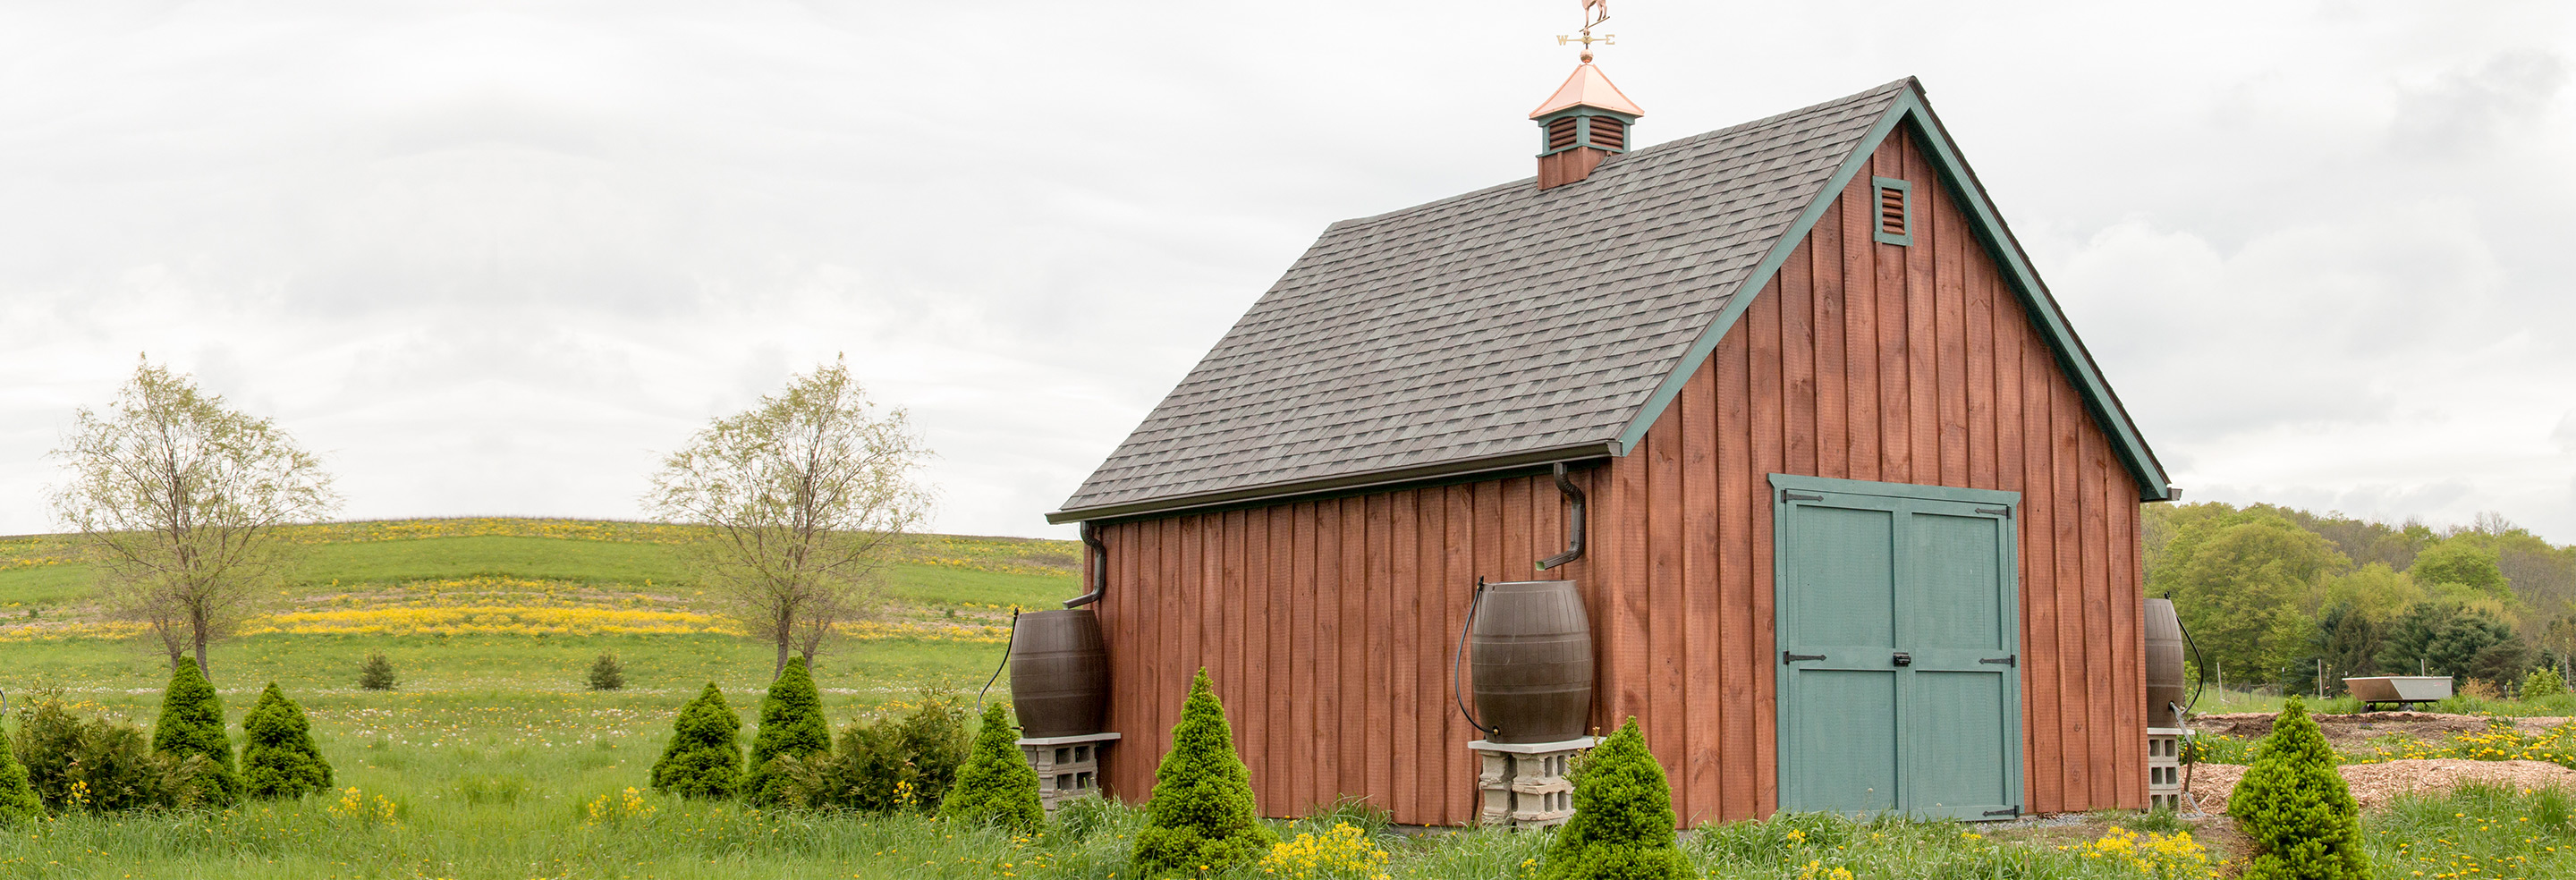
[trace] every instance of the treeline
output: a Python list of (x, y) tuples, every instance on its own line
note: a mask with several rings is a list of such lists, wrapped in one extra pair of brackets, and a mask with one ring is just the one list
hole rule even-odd
[(2261, 504), (2242, 507), (2214, 503), (2147, 506), (2142, 535), (2149, 596), (2171, 596), (2211, 678), (2222, 672), (2230, 684), (2277, 684), (2290, 693), (2341, 693), (2343, 676), (2430, 674), (2454, 676), (2473, 687), (2513, 688), (2535, 667), (2566, 670), (2576, 659), (2576, 545), (2556, 546), (2495, 514), (2482, 514), (2471, 524), (2437, 529), (2414, 520), (2393, 524)]

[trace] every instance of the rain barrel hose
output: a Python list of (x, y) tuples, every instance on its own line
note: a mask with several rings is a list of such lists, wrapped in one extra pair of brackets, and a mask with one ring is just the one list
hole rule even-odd
[(1468, 706), (1462, 682), (1461, 667), (1464, 651), (1486, 587), (1485, 579), (1480, 575), (1474, 591), (1468, 615), (1462, 625), (1461, 631), (1453, 656), (1453, 693), (1462, 716), (1475, 729), (1489, 737), (1497, 735), (1499, 730), (1483, 725)]
[(985, 696), (1009, 662), (1011, 649), (1015, 643), (1017, 622), (1020, 615), (1020, 609), (1015, 605), (1013, 612), (1011, 629), (1006, 639), (1006, 644), (1002, 662), (998, 664), (995, 671), (978, 695), (977, 710), (980, 712), (984, 706)]
[[(2194, 690), (2187, 699), (2187, 705), (2174, 707), (2177, 721), (2183, 725), (2183, 771), (2182, 790), (2185, 802), (2190, 804), (2193, 813), (2201, 813), (2196, 799), (2191, 793), (2191, 782), (2197, 763), (2197, 734), (2189, 728), (2187, 717), (2190, 708), (2195, 706), (2207, 683), (2208, 667), (2189, 634), (2188, 628), (2182, 624), (2177, 613), (2176, 625), (2192, 655), (2197, 673)], [(2169, 591), (2163, 597), (2170, 601), (2173, 594)]]

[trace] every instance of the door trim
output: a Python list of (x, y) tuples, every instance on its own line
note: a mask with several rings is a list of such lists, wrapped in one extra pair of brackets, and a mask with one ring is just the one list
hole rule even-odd
[[(2002, 592), (2009, 652), (2018, 660), (2023, 652), (2020, 636), (2023, 623), (2019, 535), (2020, 493), (2012, 491), (1865, 481), (1774, 473), (1768, 475), (1772, 513), (1774, 593), (1773, 647), (1778, 649), (1791, 603), (1788, 596), (1793, 574), (1788, 564), (1792, 538), (1788, 525), (1793, 507), (1821, 496), (1845, 495), (1870, 498), (1974, 504), (2002, 508), (1995, 511), (1978, 511), (2002, 520), (2003, 547), (1999, 549), (2001, 579), (2009, 586)], [(2013, 684), (2007, 688), (2004, 733), (2007, 755), (2004, 765), (2006, 790), (2014, 793), (2015, 816), (1996, 816), (1992, 819), (2015, 818), (2028, 803), (2024, 766), (2027, 756), (2022, 680), (2030, 665), (2017, 662), (2006, 678)], [(1773, 772), (1782, 810), (1790, 807), (1792, 769), (1801, 749), (1791, 730), (1793, 721), (1789, 699), (1792, 669), (1772, 652), (1775, 679), (1773, 697), (1778, 760)], [(1899, 749), (1903, 749), (1904, 724), (1898, 719)], [(1907, 771), (1900, 761), (1899, 785)]]

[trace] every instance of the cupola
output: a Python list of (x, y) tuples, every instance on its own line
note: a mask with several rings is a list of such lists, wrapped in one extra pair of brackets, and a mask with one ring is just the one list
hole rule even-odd
[(1543, 190), (1583, 180), (1609, 156), (1626, 151), (1632, 141), (1632, 125), (1644, 114), (1593, 64), (1588, 54), (1559, 89), (1529, 116), (1542, 130), (1542, 149), (1538, 156), (1538, 187)]

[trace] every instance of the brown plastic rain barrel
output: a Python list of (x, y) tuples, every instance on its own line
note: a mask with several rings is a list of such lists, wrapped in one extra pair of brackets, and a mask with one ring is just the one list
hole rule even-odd
[(2185, 698), (2184, 640), (2176, 611), (2171, 599), (2150, 598), (2145, 600), (2145, 671), (2148, 727), (2177, 728), (2182, 726), (2172, 707), (2184, 704)]
[(1018, 616), (1009, 654), (1013, 704), (1025, 738), (1085, 735), (1102, 732), (1107, 708), (1108, 671), (1102, 634), (1095, 613), (1088, 609), (1034, 611)]
[(1568, 740), (1585, 735), (1594, 684), (1594, 657), (1588, 617), (1574, 581), (1535, 581), (1488, 584), (1475, 616), (1469, 639), (1474, 702), (1481, 722), (1495, 731), (1485, 738), (1498, 743), (1542, 743)]

